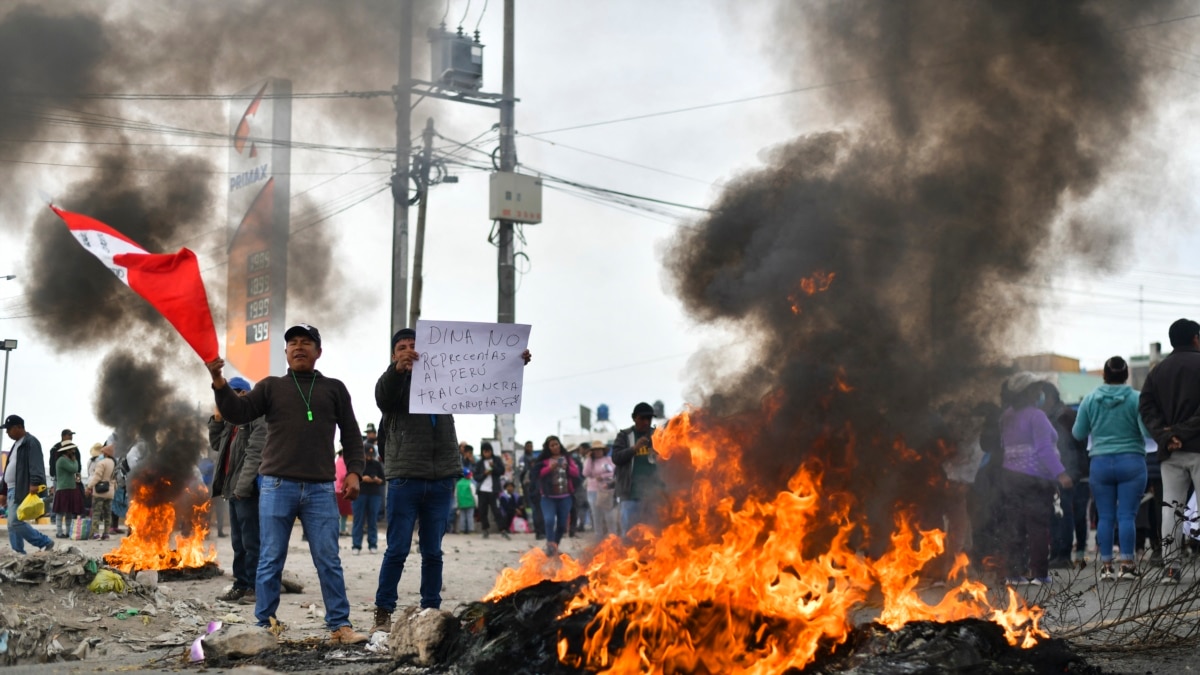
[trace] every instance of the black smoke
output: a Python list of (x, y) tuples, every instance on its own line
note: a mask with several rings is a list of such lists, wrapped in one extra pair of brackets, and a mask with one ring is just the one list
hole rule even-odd
[[(1069, 259), (1110, 259), (1129, 234), (1104, 222), (1088, 222), (1062, 245), (1056, 236), (1070, 207), (1095, 192), (1148, 106), (1148, 86), (1160, 72), (1126, 29), (1170, 16), (1170, 3), (968, 1), (778, 2), (773, 15), (780, 61), (806, 84), (832, 82), (827, 101), (844, 122), (838, 129), (804, 135), (774, 149), (765, 168), (735, 179), (716, 202), (712, 216), (686, 229), (667, 253), (667, 266), (687, 310), (706, 323), (738, 327), (755, 354), (743, 371), (710, 385), (707, 409), (715, 418), (780, 405), (746, 449), (758, 483), (775, 486), (805, 458), (821, 459), (835, 488), (849, 488), (881, 519), (890, 519), (893, 504), (920, 502), (941, 474), (939, 407), (994, 397), (1014, 345), (1038, 331), (1035, 275)], [(807, 297), (799, 283), (819, 273), (835, 274), (827, 291)], [(918, 451), (924, 460), (905, 465), (897, 440)]]
[(196, 466), (207, 446), (202, 442), (206, 434), (200, 415), (179, 396), (175, 383), (168, 380), (159, 364), (174, 354), (153, 352), (137, 354), (125, 349), (117, 349), (104, 359), (95, 393), (95, 409), (98, 420), (118, 431), (118, 440), (123, 444), (138, 444), (142, 450), (141, 458), (145, 460), (133, 467), (132, 481), (156, 485), (151, 506), (198, 498)]

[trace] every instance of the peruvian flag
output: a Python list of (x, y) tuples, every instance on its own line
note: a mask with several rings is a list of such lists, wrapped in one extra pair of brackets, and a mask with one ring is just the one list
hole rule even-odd
[(215, 360), (219, 354), (215, 329), (195, 254), (185, 247), (174, 254), (151, 254), (127, 237), (106, 224), (87, 216), (63, 210), (51, 205), (51, 209), (65, 222), (72, 235), (87, 251), (97, 257), (123, 282), (161, 313), (206, 363)]

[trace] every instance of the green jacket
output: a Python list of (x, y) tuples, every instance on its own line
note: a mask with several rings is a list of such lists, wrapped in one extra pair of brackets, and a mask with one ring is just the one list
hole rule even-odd
[(474, 491), (474, 486), (470, 478), (464, 476), (456, 483), (456, 503), (458, 508), (462, 509), (475, 507), (477, 503)]

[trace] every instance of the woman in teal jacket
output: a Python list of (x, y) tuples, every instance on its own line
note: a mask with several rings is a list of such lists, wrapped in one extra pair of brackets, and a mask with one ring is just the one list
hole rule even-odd
[[(1091, 436), (1090, 463), (1090, 484), (1098, 515), (1097, 538), (1102, 564), (1101, 578), (1110, 580), (1115, 578), (1131, 580), (1139, 576), (1134, 560), (1136, 532), (1136, 515), (1147, 483), (1147, 475), (1144, 438), (1149, 435), (1138, 414), (1139, 394), (1128, 385), (1129, 369), (1124, 359), (1115, 355), (1104, 364), (1104, 384), (1086, 396), (1081, 405), (1071, 434), (1077, 439), (1084, 440)], [(1118, 533), (1120, 573), (1114, 572), (1112, 560), (1115, 521)]]

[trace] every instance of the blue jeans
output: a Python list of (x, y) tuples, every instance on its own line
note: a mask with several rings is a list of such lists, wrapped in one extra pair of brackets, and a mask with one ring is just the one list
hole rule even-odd
[(260, 557), (260, 521), (258, 496), (227, 501), (222, 499), (213, 500), (212, 504), (218, 506), (228, 503), (231, 542), (234, 553), (232, 568), (234, 579), (234, 589), (255, 590), (257, 573)]
[(331, 631), (351, 624), (338, 543), (338, 513), (333, 482), (310, 483), (262, 475), (259, 504), (261, 547), (256, 582), (256, 599), (255, 616), (259, 626), (268, 626), (279, 605), (281, 579), (294, 522), (298, 518), (307, 537), (313, 562), (318, 574), (325, 611), (326, 626)]
[(474, 507), (468, 507), (466, 508), (459, 508), (456, 510), (457, 514), (457, 524), (458, 532), (464, 534), (469, 534), (473, 532), (475, 509)]
[(545, 522), (547, 542), (558, 544), (567, 530), (569, 522), (573, 498), (569, 495), (564, 497), (556, 498), (542, 496), (541, 501), (542, 512)]
[(7, 494), (7, 522), (10, 545), (13, 551), (22, 555), (26, 553), (24, 544), (27, 542), (42, 550), (53, 543), (49, 537), (41, 533), (28, 523), (17, 519), (16, 514), (20, 501), (16, 497), (16, 491), (15, 487), (9, 487)]
[(380, 570), (375, 602), (377, 607), (390, 613), (394, 611), (398, 600), (397, 588), (403, 572), (405, 562), (411, 549), (414, 526), (418, 529), (421, 559), (420, 603), (422, 608), (440, 608), (443, 571), (443, 557), (441, 543), (450, 519), (449, 505), (456, 477), (434, 480), (407, 478), (389, 479), (387, 490), (387, 546)]
[(1147, 470), (1144, 456), (1141, 452), (1093, 456), (1090, 461), (1090, 485), (1098, 513), (1097, 538), (1101, 560), (1106, 563), (1111, 562), (1114, 539), (1114, 523), (1119, 531), (1119, 561), (1131, 562), (1134, 557), (1136, 534), (1136, 517), (1147, 483)]
[(621, 499), (619, 506), (620, 516), (618, 526), (620, 536), (625, 536), (633, 526), (649, 522), (643, 509), (643, 504), (642, 500), (632, 499)]
[(378, 529), (377, 525), (378, 515), (382, 500), (382, 495), (365, 495), (361, 493), (352, 503), (353, 520), (352, 531), (352, 549), (361, 550), (364, 531), (365, 528), (369, 549), (374, 550), (378, 548)]

